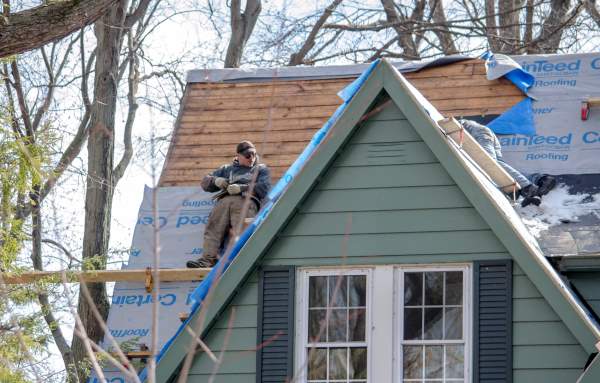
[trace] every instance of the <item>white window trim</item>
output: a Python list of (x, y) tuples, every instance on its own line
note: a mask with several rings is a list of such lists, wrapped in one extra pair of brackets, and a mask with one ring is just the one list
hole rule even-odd
[[(374, 383), (383, 381), (402, 382), (402, 327), (403, 300), (401, 296), (403, 285), (402, 277), (404, 272), (443, 271), (463, 271), (463, 330), (465, 346), (465, 383), (472, 380), (472, 328), (473, 310), (472, 265), (462, 264), (393, 265), (305, 268), (298, 268), (296, 274), (294, 372), (296, 382), (303, 383), (307, 381), (306, 370), (307, 372), (306, 348), (308, 332), (308, 277), (318, 275), (339, 275), (360, 274), (367, 275), (366, 317), (367, 369), (367, 380)], [(344, 343), (334, 343), (343, 347)]]
[[(403, 345), (403, 322), (404, 300), (402, 295), (404, 282), (404, 273), (408, 272), (447, 271), (463, 271), (463, 335), (465, 348), (464, 351), (464, 382), (472, 382), (472, 323), (473, 317), (472, 302), (473, 298), (472, 283), (472, 269), (470, 265), (424, 265), (422, 266), (404, 266), (396, 267), (396, 274), (394, 290), (397, 294), (395, 301), (396, 308), (394, 324), (395, 322), (394, 336), (395, 344), (394, 348), (395, 354), (394, 382), (401, 383), (403, 376), (402, 343)], [(432, 341), (423, 340), (421, 341), (416, 341), (415, 344), (439, 344), (441, 341), (431, 340)], [(449, 344), (454, 343), (463, 343), (463, 341), (444, 341), (443, 343)]]
[[(298, 269), (297, 274), (296, 303), (295, 342), (295, 366), (294, 375), (297, 382), (306, 382), (307, 360), (305, 350), (307, 346), (308, 330), (308, 291), (309, 285), (308, 281), (310, 276), (332, 276), (355, 275), (366, 275), (367, 279), (366, 286), (367, 290), (366, 295), (366, 316), (365, 341), (367, 349), (367, 381), (371, 382), (371, 330), (371, 308), (373, 285), (372, 268), (364, 267), (357, 268), (340, 268)], [(349, 345), (349, 343), (340, 343), (323, 343), (324, 345), (344, 347)]]

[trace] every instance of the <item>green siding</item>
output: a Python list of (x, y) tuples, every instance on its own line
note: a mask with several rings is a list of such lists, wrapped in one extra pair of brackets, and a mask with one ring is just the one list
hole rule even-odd
[[(285, 227), (262, 261), (266, 265), (293, 265), (304, 266), (462, 262), (510, 258), (507, 251), (428, 148), (395, 106), (390, 106), (361, 126), (334, 161)], [(587, 354), (521, 269), (515, 264), (513, 285), (514, 382), (574, 382), (580, 374)], [(255, 279), (242, 285), (241, 292), (228, 307), (206, 339), (207, 345), (217, 354), (225, 348), (224, 360), (217, 370), (214, 382), (253, 382), (256, 364), (257, 285)], [(215, 365), (206, 355), (199, 354), (193, 363), (189, 382), (207, 382)], [(237, 310), (228, 340), (224, 348), (228, 320), (233, 306)]]
[(547, 382), (575, 382), (583, 371), (583, 366), (587, 358), (586, 352), (528, 278), (516, 264), (513, 270), (513, 373), (514, 383)]
[(213, 382), (226, 382), (230, 383), (245, 382), (251, 382), (255, 381), (256, 347), (256, 340), (258, 292), (257, 277), (253, 275), (250, 280), (243, 284), (239, 292), (215, 324), (205, 339), (205, 343), (218, 358), (222, 358), (222, 362), (217, 365), (203, 352), (198, 353), (190, 369), (189, 382), (208, 382), (214, 373)]

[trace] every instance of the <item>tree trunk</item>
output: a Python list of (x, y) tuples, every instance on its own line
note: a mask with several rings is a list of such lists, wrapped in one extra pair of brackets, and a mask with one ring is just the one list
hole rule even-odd
[(537, 40), (538, 53), (556, 53), (560, 45), (562, 39), (562, 35), (565, 28), (569, 23), (567, 14), (569, 10), (571, 2), (570, 0), (550, 0), (551, 12), (543, 23), (539, 36), (536, 40)]
[(447, 19), (445, 14), (443, 1), (439, 0), (429, 0), (429, 5), (432, 10), (432, 16), (435, 23), (440, 25), (440, 27), (434, 31), (440, 42), (440, 46), (442, 51), (445, 55), (450, 55), (459, 53), (454, 43), (454, 39), (451, 32), (448, 27)]
[[(119, 56), (122, 41), (123, 25), (126, 13), (127, 1), (121, 1), (98, 21), (94, 27), (97, 41), (97, 56), (95, 70), (94, 100), (92, 108), (88, 141), (88, 171), (85, 210), (84, 234), (82, 255), (85, 269), (105, 269), (107, 260), (112, 202), (114, 188), (113, 180), (115, 111), (117, 99)], [(78, 312), (89, 338), (93, 341), (99, 343), (103, 337), (102, 329), (95, 320), (90, 305), (95, 304), (105, 320), (108, 316), (109, 304), (104, 283), (89, 283), (87, 286), (94, 302), (88, 302), (80, 291)], [(78, 337), (74, 337), (72, 347), (77, 366), (81, 366), (86, 354), (83, 342)], [(80, 380), (85, 381), (85, 371), (78, 369)]]
[(261, 11), (261, 0), (247, 0), (244, 13), (241, 13), (241, 0), (231, 0), (231, 36), (228, 47), (225, 62), (225, 68), (236, 68), (240, 66), (243, 53), (246, 44), (253, 30)]
[(412, 20), (407, 20), (396, 11), (395, 5), (393, 0), (381, 0), (387, 20), (392, 26), (398, 36), (398, 45), (401, 47), (406, 58), (411, 59), (418, 59), (420, 58), (417, 47), (410, 32), (411, 24)]
[(517, 48), (520, 44), (520, 31), (519, 29), (521, 25), (519, 20), (520, 8), (522, 5), (520, 0), (500, 0), (498, 8), (499, 18), (499, 24), (498, 28), (501, 41), (499, 53), (512, 54), (517, 53)]
[(499, 52), (500, 50), (499, 34), (498, 32), (496, 18), (497, 14), (495, 4), (495, 0), (485, 0), (485, 9), (486, 31), (486, 35), (490, 49), (494, 52)]
[(5, 18), (0, 21), (0, 58), (20, 53), (40, 47), (48, 43), (59, 39), (93, 22), (103, 15), (103, 14), (119, 0), (64, 0), (62, 1), (49, 1), (42, 5), (6, 16), (6, 7), (5, 10)]

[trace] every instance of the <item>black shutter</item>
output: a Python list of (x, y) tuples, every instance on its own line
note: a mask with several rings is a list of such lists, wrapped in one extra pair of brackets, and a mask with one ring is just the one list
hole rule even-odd
[(474, 263), (474, 336), (473, 343), (474, 367), (473, 382), (478, 383), (512, 383), (512, 260), (499, 260), (497, 261), (482, 261)]
[(259, 347), (257, 353), (257, 383), (277, 382), (281, 383), (290, 380), (293, 375), (293, 353), (294, 317), (295, 267), (271, 267), (261, 269), (259, 273), (259, 289), (257, 343)]

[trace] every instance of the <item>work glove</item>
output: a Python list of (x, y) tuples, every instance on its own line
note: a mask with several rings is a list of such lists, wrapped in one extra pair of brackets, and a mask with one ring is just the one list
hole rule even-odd
[(228, 182), (226, 178), (221, 177), (217, 177), (214, 179), (214, 183), (218, 188), (223, 189), (223, 190), (228, 188)]
[(227, 189), (228, 194), (233, 195), (237, 195), (247, 190), (247, 185), (233, 184), (232, 184), (228, 186)]

